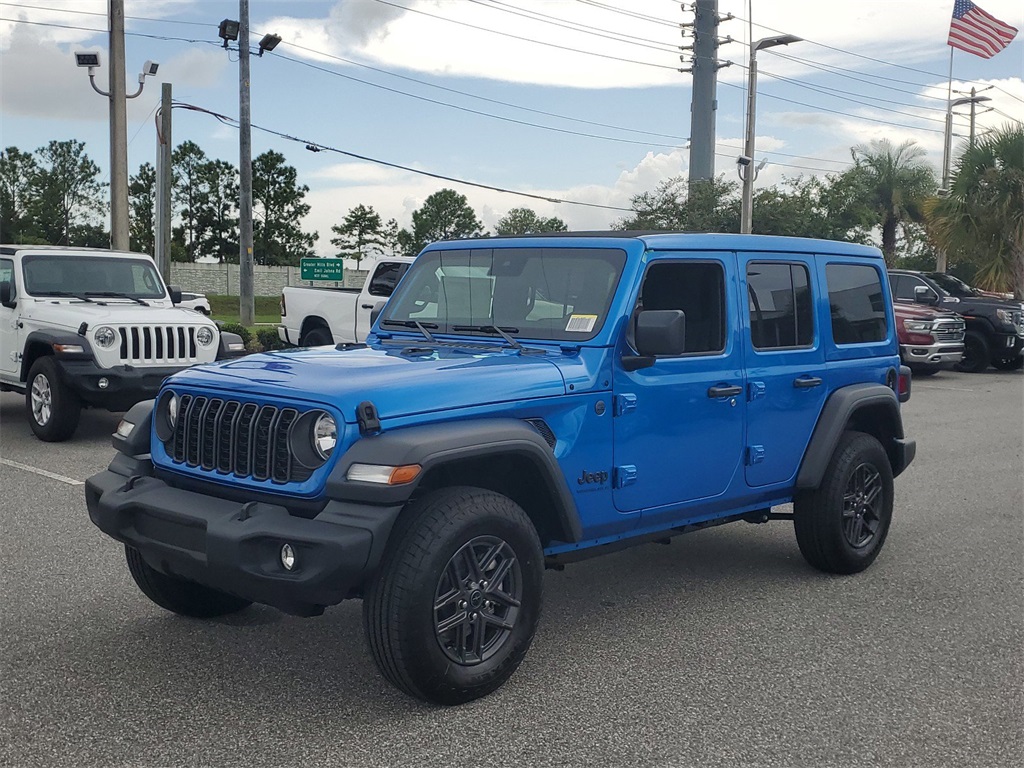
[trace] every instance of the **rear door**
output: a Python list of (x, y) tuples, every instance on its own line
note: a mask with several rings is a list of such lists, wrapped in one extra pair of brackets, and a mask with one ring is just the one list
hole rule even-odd
[(745, 476), (748, 485), (754, 487), (784, 482), (795, 475), (823, 405), (827, 391), (825, 361), (821, 332), (816, 323), (814, 308), (817, 296), (813, 258), (806, 254), (740, 254), (743, 292), (747, 299), (743, 343), (747, 369), (747, 435)]
[(358, 297), (355, 313), (355, 340), (364, 340), (371, 328), (370, 315), (377, 303), (388, 300), (410, 265), (404, 262), (382, 261), (377, 266), (367, 282), (366, 290)]
[(623, 512), (644, 509), (643, 524), (657, 524), (675, 518), (679, 503), (722, 495), (740, 470), (743, 452), (744, 382), (738, 334), (730, 330), (738, 328), (737, 290), (734, 253), (660, 255), (648, 265), (638, 300), (643, 309), (681, 309), (686, 315), (686, 352), (678, 357), (658, 357), (652, 366), (629, 372), (616, 360), (614, 375), (614, 499), (616, 508)]

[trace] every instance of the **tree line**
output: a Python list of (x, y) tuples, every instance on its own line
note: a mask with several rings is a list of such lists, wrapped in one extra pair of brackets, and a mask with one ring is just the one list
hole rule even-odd
[[(796, 177), (755, 191), (753, 233), (870, 242), (879, 241), (888, 265), (932, 269), (939, 249), (946, 251), (952, 272), (991, 290), (1011, 290), (1024, 297), (1024, 126), (1015, 122), (966, 147), (956, 162), (949, 195), (937, 197), (938, 180), (917, 143), (880, 140), (852, 148), (850, 169), (821, 177)], [(104, 246), (109, 242), (100, 218), (106, 202), (98, 168), (88, 157), (81, 141), (52, 141), (30, 154), (11, 146), (0, 154), (0, 241)], [(238, 262), (238, 169), (229, 162), (209, 158), (197, 144), (188, 140), (174, 149), (172, 258), (186, 262), (209, 255), (231, 262)], [(330, 230), (337, 257), (360, 261), (382, 255), (414, 255), (434, 240), (490, 237), (465, 195), (446, 188), (429, 195), (411, 217), (411, 226), (403, 229), (394, 218), (384, 221), (371, 205), (355, 205)], [(308, 190), (280, 152), (266, 151), (253, 160), (254, 254), (258, 264), (293, 265), (312, 253), (319, 233), (304, 231), (302, 221), (311, 208), (305, 200)], [(632, 213), (610, 224), (611, 229), (726, 232), (740, 231), (740, 192), (738, 183), (722, 176), (690, 185), (682, 176), (670, 178), (631, 199)], [(146, 162), (129, 181), (132, 248), (152, 254), (156, 190), (156, 171)], [(496, 223), (494, 236), (566, 231), (562, 219), (542, 217), (528, 207), (513, 208)]]

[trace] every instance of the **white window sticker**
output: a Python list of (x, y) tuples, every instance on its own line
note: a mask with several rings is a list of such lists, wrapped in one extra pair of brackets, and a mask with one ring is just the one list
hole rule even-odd
[(566, 328), (566, 332), (572, 332), (587, 333), (592, 331), (597, 321), (597, 315), (583, 314), (574, 314), (569, 317)]

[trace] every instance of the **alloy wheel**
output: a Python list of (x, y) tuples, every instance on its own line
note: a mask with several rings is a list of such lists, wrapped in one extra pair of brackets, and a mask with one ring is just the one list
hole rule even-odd
[(842, 526), (845, 539), (855, 550), (867, 547), (874, 539), (880, 527), (883, 496), (883, 486), (880, 474), (874, 466), (864, 462), (854, 470), (849, 479), (843, 497)]
[(33, 380), (31, 387), (31, 395), (32, 415), (37, 424), (44, 426), (49, 423), (52, 411), (52, 393), (48, 378), (42, 374), (38, 374)]

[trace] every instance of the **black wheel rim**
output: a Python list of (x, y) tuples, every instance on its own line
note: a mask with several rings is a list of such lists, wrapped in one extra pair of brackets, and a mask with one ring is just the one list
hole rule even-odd
[(520, 565), (514, 551), (507, 542), (495, 536), (479, 536), (464, 544), (448, 562), (438, 582), (434, 599), (434, 616), (435, 634), (442, 650), (449, 659), (461, 665), (472, 666), (486, 661), (495, 655), (509, 639), (521, 608), (523, 581)]
[(977, 365), (980, 359), (980, 345), (973, 339), (968, 338), (965, 343), (964, 352), (961, 365), (966, 368), (971, 368)]
[(854, 548), (861, 549), (870, 545), (878, 534), (881, 522), (883, 498), (883, 485), (881, 475), (873, 465), (865, 463), (859, 465), (852, 473), (845, 489), (843, 499), (842, 524), (845, 540)]

